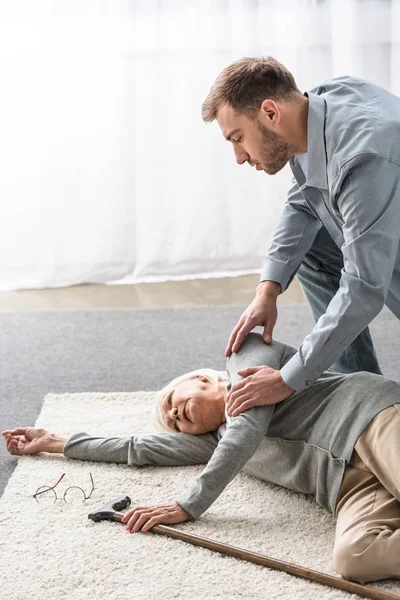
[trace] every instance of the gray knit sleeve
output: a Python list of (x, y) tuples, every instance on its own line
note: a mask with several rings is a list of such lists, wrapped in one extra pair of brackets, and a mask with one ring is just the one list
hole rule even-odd
[(229, 378), (229, 382), (232, 386), (242, 379), (236, 372), (240, 370), (252, 366), (268, 366), (277, 370), (281, 369), (297, 351), (294, 347), (279, 341), (273, 340), (272, 344), (265, 344), (261, 334), (251, 331), (245, 339), (238, 353), (234, 353), (227, 359), (227, 369)]
[(216, 431), (196, 436), (183, 433), (163, 433), (138, 437), (127, 437), (123, 438), (115, 437), (108, 438), (91, 436), (86, 433), (82, 432), (74, 434), (68, 439), (64, 449), (64, 455), (69, 458), (99, 462), (126, 463), (130, 465), (148, 465), (171, 466), (206, 464), (212, 455), (218, 443), (218, 437)]
[[(254, 407), (233, 418), (227, 416), (227, 425), (226, 432), (219, 443), (206, 467), (187, 490), (175, 499), (193, 518), (199, 517), (216, 499), (256, 451), (266, 433), (275, 409), (275, 405)], [(294, 348), (276, 341), (267, 346), (260, 335), (256, 333), (250, 333), (243, 343), (238, 353), (232, 354), (227, 361), (227, 370), (229, 378), (229, 387), (242, 379), (236, 372), (246, 367), (266, 365), (278, 370), (291, 353), (296, 353)]]
[(174, 499), (193, 518), (197, 518), (212, 504), (255, 452), (263, 439), (273, 414), (275, 406), (261, 406), (252, 408), (232, 419), (211, 458), (206, 467), (187, 490)]

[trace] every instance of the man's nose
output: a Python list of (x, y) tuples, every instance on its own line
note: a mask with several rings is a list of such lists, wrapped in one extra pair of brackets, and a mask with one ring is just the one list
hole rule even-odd
[(235, 148), (235, 154), (236, 162), (240, 165), (241, 165), (248, 161), (249, 157), (248, 153), (243, 150), (239, 148)]

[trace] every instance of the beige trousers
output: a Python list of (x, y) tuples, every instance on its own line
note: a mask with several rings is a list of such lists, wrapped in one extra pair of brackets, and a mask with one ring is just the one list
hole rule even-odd
[(334, 562), (336, 571), (344, 577), (361, 583), (388, 578), (400, 578), (400, 404), (395, 404), (379, 413), (370, 423), (357, 440), (349, 463), (346, 467), (338, 498), (336, 509), (337, 524), (334, 551)]

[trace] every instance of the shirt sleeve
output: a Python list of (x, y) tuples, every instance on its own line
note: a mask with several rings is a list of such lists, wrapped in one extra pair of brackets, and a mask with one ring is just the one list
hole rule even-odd
[(281, 376), (292, 389), (299, 390), (312, 384), (341, 354), (348, 346), (379, 313), (385, 302), (397, 257), (399, 242), (399, 189), (400, 167), (380, 156), (369, 154), (352, 159), (341, 172), (335, 185), (333, 208), (341, 222), (344, 240), (342, 249), (344, 263), (339, 289), (309, 335), (304, 340), (293, 357), (281, 370)]
[(218, 443), (218, 437), (216, 431), (196, 436), (183, 433), (163, 433), (138, 437), (128, 437), (124, 438), (114, 437), (108, 438), (91, 436), (86, 433), (82, 432), (71, 435), (64, 447), (64, 455), (69, 458), (101, 462), (122, 463), (139, 466), (144, 465), (175, 466), (205, 464), (209, 461)]
[(308, 205), (295, 179), (293, 177), (291, 187), (266, 257), (260, 281), (272, 280), (280, 284), (282, 293), (287, 288), (304, 257), (310, 248), (322, 224)]

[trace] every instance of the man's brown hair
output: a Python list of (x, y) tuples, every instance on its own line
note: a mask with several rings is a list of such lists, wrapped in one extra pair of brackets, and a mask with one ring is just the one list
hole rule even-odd
[(217, 78), (202, 106), (202, 117), (205, 122), (210, 122), (216, 119), (217, 113), (220, 107), (227, 103), (238, 113), (245, 114), (251, 118), (255, 118), (259, 111), (262, 103), (267, 98), (280, 101), (292, 101), (295, 92), (299, 92), (293, 76), (282, 64), (272, 57), (258, 58), (246, 57), (231, 64), (224, 69)]

